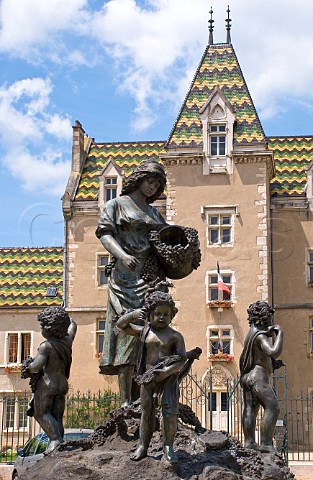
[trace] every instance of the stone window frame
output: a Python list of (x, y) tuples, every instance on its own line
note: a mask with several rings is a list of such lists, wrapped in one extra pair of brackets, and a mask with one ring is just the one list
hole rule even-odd
[[(96, 341), (95, 345), (96, 349), (96, 356), (100, 356), (102, 352), (103, 348), (104, 335), (105, 331), (105, 325), (106, 321), (104, 317), (103, 316), (96, 318)], [(100, 343), (101, 343), (100, 339), (101, 337), (103, 338), (102, 341), (102, 348), (100, 348)], [(100, 323), (103, 323), (103, 327), (102, 329)]]
[[(229, 340), (229, 352), (225, 352), (223, 347), (223, 353), (230, 355), (234, 355), (234, 330), (232, 325), (208, 325), (206, 334), (207, 342), (207, 359), (211, 355), (218, 353), (212, 350), (213, 347), (212, 340), (219, 342), (223, 342), (223, 340)], [(227, 336), (222, 333), (227, 330), (230, 332)], [(216, 335), (212, 335), (211, 332), (216, 331), (219, 333)]]
[(306, 251), (306, 270), (307, 276), (306, 274), (307, 280), (307, 286), (309, 287), (313, 287), (313, 248), (307, 248)]
[(206, 304), (210, 306), (215, 304), (220, 303), (226, 302), (232, 305), (235, 301), (235, 290), (236, 282), (235, 275), (234, 271), (229, 269), (219, 270), (223, 281), (225, 276), (230, 276), (232, 281), (224, 283), (230, 288), (231, 292), (230, 298), (227, 298), (227, 292), (221, 291), (217, 291), (218, 295), (218, 299), (212, 299), (210, 293), (213, 289), (217, 290), (217, 281), (212, 283), (211, 278), (213, 277), (217, 277), (217, 273), (216, 269), (214, 270), (210, 270), (206, 271), (205, 283), (206, 293)]
[[(97, 252), (96, 255), (96, 273), (97, 271), (96, 278), (96, 282), (97, 288), (103, 289), (108, 287), (108, 278), (109, 277), (105, 277), (104, 269), (105, 271), (105, 266), (110, 262), (111, 258), (109, 252)], [(103, 273), (105, 278), (106, 278), (106, 282), (101, 284), (101, 280), (102, 274)], [(104, 257), (107, 259), (107, 263), (103, 264), (102, 264), (100, 259)]]
[[(203, 152), (204, 156), (203, 169), (203, 175), (214, 174), (233, 174), (233, 164), (231, 156), (233, 148), (234, 126), (236, 119), (236, 117), (232, 106), (220, 89), (216, 85), (207, 101), (200, 110), (199, 113), (202, 123), (203, 135)], [(212, 135), (211, 128), (213, 126), (225, 126), (225, 153), (218, 155), (211, 155), (211, 139)]]
[[(5, 425), (5, 430), (9, 432), (15, 432), (28, 431), (30, 423), (30, 418), (27, 416), (26, 411), (28, 407), (29, 400), (26, 396), (13, 391), (1, 391), (4, 400), (0, 409), (0, 414), (3, 421), (3, 425)], [(20, 422), (22, 418), (22, 422)]]
[[(239, 217), (239, 209), (238, 205), (214, 205), (210, 206), (201, 206), (201, 215), (205, 223), (206, 229), (206, 241), (207, 247), (211, 248), (224, 247), (233, 247), (234, 243), (235, 231), (235, 217)], [(210, 225), (209, 218), (210, 217), (215, 215), (222, 216), (231, 216), (230, 231), (230, 242), (222, 242), (220, 239), (220, 233), (219, 236), (219, 241), (211, 244), (210, 237), (210, 231), (214, 227)], [(220, 226), (219, 230), (223, 229), (223, 226)]]
[[(33, 352), (33, 331), (16, 331), (10, 330), (5, 332), (4, 360), (4, 366), (12, 366), (21, 365), (22, 361), (28, 357), (32, 356)], [(12, 335), (17, 336), (17, 344), (16, 361), (13, 361), (12, 358), (10, 360), (10, 336), (14, 336)], [(26, 349), (24, 345), (24, 355), (23, 352), (23, 336), (27, 335), (31, 336), (30, 337), (29, 347)]]
[(117, 175), (115, 176), (105, 176), (104, 181), (104, 199), (105, 203), (110, 200), (114, 199), (117, 197), (118, 187), (118, 177)]

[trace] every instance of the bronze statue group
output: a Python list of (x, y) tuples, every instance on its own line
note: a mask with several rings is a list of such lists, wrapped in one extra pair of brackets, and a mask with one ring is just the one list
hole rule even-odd
[[(183, 335), (169, 326), (177, 311), (161, 266), (156, 258), (150, 239), (150, 234), (167, 226), (166, 222), (157, 209), (150, 205), (163, 193), (166, 183), (166, 176), (163, 166), (154, 160), (141, 163), (125, 181), (120, 196), (106, 203), (100, 218), (96, 234), (112, 259), (108, 267), (108, 299), (104, 345), (100, 366), (101, 374), (118, 375), (121, 406), (126, 407), (132, 403), (135, 385), (140, 387), (141, 416), (138, 447), (132, 456), (133, 460), (139, 461), (146, 456), (153, 432), (154, 409), (161, 408), (164, 460), (172, 464), (178, 462), (173, 447), (178, 419), (179, 383), (189, 369), (193, 360), (199, 358), (201, 351), (198, 347), (186, 353)], [(278, 403), (270, 382), (273, 369), (273, 360), (282, 352), (283, 330), (272, 322), (274, 310), (265, 302), (257, 301), (248, 308), (249, 331), (246, 337), (240, 361), (240, 380), (244, 395), (243, 427), (246, 447), (270, 453), (274, 453), (273, 440), (274, 430), (279, 411)], [(62, 307), (50, 307), (42, 312), (38, 317), (45, 340), (39, 347), (37, 356), (24, 362), (22, 377), (30, 377), (33, 394), (29, 414), (34, 416), (51, 440), (48, 453), (58, 448), (63, 441), (64, 430), (62, 421), (65, 405), (71, 361), (71, 350), (77, 327)], [(255, 438), (256, 418), (261, 405), (264, 410), (261, 429), (261, 445), (257, 445)]]

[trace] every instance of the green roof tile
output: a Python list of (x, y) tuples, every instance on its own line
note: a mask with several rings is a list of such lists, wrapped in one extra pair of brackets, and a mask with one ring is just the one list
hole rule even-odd
[(307, 180), (306, 170), (308, 166), (313, 160), (313, 136), (296, 136), (292, 137), (267, 137), (269, 149), (274, 152), (275, 168), (276, 174), (275, 178), (271, 181), (271, 191), (272, 197), (303, 196), (305, 193), (305, 188)]
[(172, 148), (187, 146), (196, 146), (200, 147), (203, 145), (202, 136), (202, 123), (199, 115), (199, 111), (206, 102), (215, 87), (218, 86), (232, 106), (237, 120), (234, 132), (234, 145), (259, 144), (265, 144), (265, 138), (264, 133), (234, 51), (232, 45), (226, 44), (220, 44), (218, 45), (209, 45), (206, 49), (178, 117), (167, 142), (167, 147)]
[[(46, 248), (0, 248), (0, 308), (17, 307), (42, 307), (61, 304), (63, 295), (63, 247), (48, 247)], [(48, 286), (54, 286), (58, 288), (58, 295), (55, 297), (45, 297)]]

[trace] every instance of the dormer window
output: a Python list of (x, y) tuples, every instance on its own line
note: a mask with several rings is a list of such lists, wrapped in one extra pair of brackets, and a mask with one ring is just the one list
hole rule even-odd
[(116, 198), (121, 192), (122, 188), (122, 181), (124, 173), (122, 170), (115, 162), (111, 157), (101, 172), (99, 176), (99, 188), (98, 203), (100, 211), (101, 211), (105, 203)]
[(204, 175), (215, 173), (228, 174), (232, 174), (232, 161), (231, 154), (233, 147), (233, 133), (235, 120), (235, 116), (231, 105), (219, 88), (215, 87), (208, 100), (199, 112), (203, 127), (203, 153), (204, 155), (203, 170)]
[(117, 197), (117, 177), (106, 177), (105, 180), (105, 198), (106, 202)]
[(218, 125), (214, 125), (210, 124), (209, 127), (210, 135), (209, 133), (210, 142), (209, 140), (210, 146), (210, 155), (213, 156), (225, 156), (226, 152), (226, 125), (224, 124)]

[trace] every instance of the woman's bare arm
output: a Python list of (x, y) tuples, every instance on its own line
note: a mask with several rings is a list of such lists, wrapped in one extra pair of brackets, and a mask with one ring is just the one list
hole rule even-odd
[(133, 270), (134, 270), (140, 261), (133, 256), (127, 254), (122, 248), (114, 237), (112, 232), (108, 231), (103, 235), (101, 236), (100, 240), (105, 249), (115, 257), (121, 260), (124, 266)]

